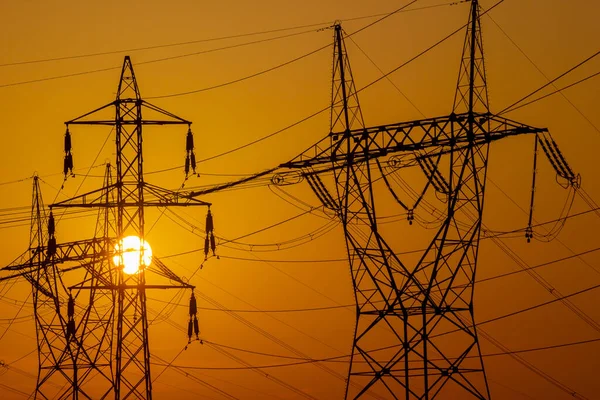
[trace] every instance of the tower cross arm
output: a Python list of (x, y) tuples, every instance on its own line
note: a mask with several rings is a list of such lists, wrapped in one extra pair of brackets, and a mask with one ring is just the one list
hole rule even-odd
[[(212, 203), (190, 197), (189, 192), (175, 191), (163, 188), (144, 182), (143, 187), (146, 198), (143, 203), (134, 200), (130, 201), (123, 200), (120, 204), (117, 201), (107, 202), (104, 197), (106, 192), (114, 190), (119, 187), (115, 184), (88, 192), (60, 202), (53, 203), (50, 208), (108, 208), (115, 207), (120, 205), (126, 207), (136, 207), (141, 205), (145, 207), (154, 207), (177, 206), (187, 207), (188, 206), (204, 206), (208, 207)], [(131, 191), (137, 187), (137, 182), (126, 182), (122, 186)]]
[[(61, 243), (56, 244), (53, 257), (48, 257), (48, 246), (41, 246), (24, 253), (7, 266), (0, 268), (1, 272), (12, 271), (20, 271), (31, 272), (43, 266), (43, 264), (51, 262), (55, 264), (70, 262), (86, 261), (91, 259), (108, 256), (106, 249), (107, 238), (93, 238), (85, 240)], [(117, 241), (115, 237), (107, 240), (114, 245)], [(0, 276), (0, 281), (9, 279), (12, 276)], [(42, 259), (41, 264), (34, 260)], [(38, 257), (41, 255), (45, 257)]]
[[(116, 243), (116, 239), (92, 238), (93, 239), (57, 244), (53, 248), (54, 254), (50, 256), (48, 246), (41, 246), (28, 250), (8, 265), (0, 269), (0, 281), (6, 281), (21, 278), (25, 278), (40, 291), (49, 298), (54, 298), (53, 289), (42, 282), (38, 282), (35, 278), (36, 274), (40, 269), (45, 268), (49, 265), (70, 262), (78, 262), (82, 264), (76, 267), (63, 268), (61, 272), (65, 272), (90, 265), (99, 258), (104, 258), (109, 256), (106, 247), (107, 243)], [(103, 276), (99, 276), (99, 280), (105, 280)]]
[(343, 132), (333, 132), (289, 162), (279, 165), (283, 168), (297, 169), (333, 163), (358, 162), (380, 157), (395, 153), (414, 153), (421, 151), (437, 154), (459, 149), (464, 147), (492, 142), (506, 137), (527, 134), (535, 134), (547, 132), (547, 128), (537, 128), (488, 113), (462, 113), (445, 116), (350, 130)]
[(110, 109), (124, 103), (131, 103), (139, 105), (142, 110), (145, 110), (153, 117), (149, 118), (142, 118), (140, 122), (136, 118), (130, 119), (125, 118), (119, 123), (133, 125), (139, 123), (143, 125), (190, 125), (193, 123), (153, 104), (141, 99), (118, 99), (89, 112), (65, 122), (66, 125), (115, 125), (115, 120), (113, 115), (108, 115), (104, 118), (91, 119), (91, 116), (101, 113), (103, 110)]

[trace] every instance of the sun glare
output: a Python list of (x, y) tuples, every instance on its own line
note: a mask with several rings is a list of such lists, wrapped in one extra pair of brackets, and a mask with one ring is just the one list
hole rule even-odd
[(152, 251), (150, 245), (136, 236), (129, 236), (124, 238), (115, 246), (113, 262), (117, 267), (123, 267), (123, 271), (127, 274), (134, 274), (139, 272), (149, 266), (152, 260)]

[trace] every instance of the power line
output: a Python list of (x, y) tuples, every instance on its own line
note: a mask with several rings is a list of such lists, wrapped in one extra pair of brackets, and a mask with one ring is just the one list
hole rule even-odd
[[(1, 64), (0, 67), (14, 66), (77, 59), (94, 57), (106, 55), (128, 53), (172, 47), (225, 40), (253, 36), (275, 33), (293, 30), (323, 26), (329, 26), (336, 21), (328, 21), (326, 22), (314, 23), (281, 28), (230, 35), (212, 38), (202, 39), (157, 45), (137, 47), (126, 49), (108, 51), (56, 57), (41, 59), (17, 61)], [(458, 1), (459, 2), (444, 3), (405, 10), (403, 12), (409, 12), (434, 8), (458, 4), (468, 0)], [(376, 14), (343, 19), (340, 21), (353, 21), (380, 17), (389, 14), (387, 13)]]
[(539, 264), (532, 266), (527, 267), (524, 269), (513, 271), (490, 277), (477, 280), (477, 283), (480, 283), (501, 278), (529, 271), (535, 269), (550, 265), (575, 258), (579, 258), (580, 256), (590, 254), (595, 252), (600, 251), (600, 247), (597, 247), (583, 252), (572, 254), (572, 255)]
[[(505, 113), (509, 113), (542, 100), (546, 98), (559, 93), (563, 94), (562, 92), (570, 88), (585, 82), (591, 79), (600, 75), (600, 71), (599, 71), (564, 87), (557, 89), (547, 94), (525, 103), (521, 104), (510, 109)], [(586, 116), (572, 103), (567, 99), (568, 102), (574, 106), (579, 113), (593, 126), (595, 130), (599, 131), (599, 128)]]
[(573, 67), (572, 67), (558, 76), (542, 86), (530, 93), (508, 106), (498, 113), (499, 116), (505, 113), (510, 112), (512, 108), (547, 87), (553, 84), (560, 79), (593, 59), (600, 54), (600, 50), (588, 57)]
[(2, 383), (0, 383), (0, 387), (1, 387), (11, 392), (24, 396), (29, 399), (31, 396), (30, 394), (14, 388), (8, 385), (6, 385)]
[[(346, 305), (340, 305), (324, 307), (305, 308), (291, 309), (274, 309), (270, 310), (254, 309), (235, 309), (223, 308), (225, 309), (218, 308), (202, 307), (198, 306), (197, 309), (207, 311), (213, 311), (241, 313), (289, 313), (302, 312), (323, 311), (330, 310), (356, 307), (356, 304), (350, 304)], [(166, 301), (148, 297), (149, 300), (157, 301), (158, 302), (171, 304), (171, 302)], [(175, 306), (184, 307), (188, 307), (188, 305), (179, 303)]]
[(27, 298), (23, 303), (19, 309), (6, 328), (0, 337), (0, 341), (3, 339), (6, 334), (10, 329), (12, 325), (18, 317), (18, 316), (22, 310), (29, 298), (30, 298), (31, 294), (29, 294)]
[(127, 53), (132, 53), (140, 51), (180, 46), (218, 41), (267, 34), (306, 28), (326, 25), (328, 23), (316, 23), (314, 24), (300, 25), (298, 26), (261, 31), (211, 38), (165, 44), (125, 49), (83, 54), (50, 58), (15, 62), (0, 64), (1, 67), (50, 62), (58, 61), (93, 57), (107, 55)]
[[(404, 99), (408, 101), (411, 106), (418, 112), (420, 113), (423, 118), (425, 118), (425, 115), (407, 96), (387, 75), (386, 80), (397, 90)], [(381, 74), (385, 75), (385, 73), (375, 62), (358, 44), (352, 37), (349, 37), (351, 41), (363, 54), (373, 65)]]
[[(556, 90), (553, 92), (537, 99), (513, 108), (512, 111), (541, 100), (554, 94), (559, 93), (598, 133), (600, 133), (600, 129), (563, 93), (564, 90), (571, 87), (584, 82), (591, 78), (600, 74), (600, 72), (592, 75), (566, 87), (559, 89), (553, 84), (552, 85)], [(548, 77), (534, 62), (497, 22), (493, 19), (491, 15), (488, 15), (488, 17), (518, 50), (534, 67), (547, 81), (551, 81)]]
[[(566, 96), (563, 91), (568, 88), (579, 84), (600, 74), (600, 72), (579, 81), (566, 87), (559, 89), (553, 84), (555, 91), (530, 102), (521, 105), (510, 110), (513, 111), (530, 104), (534, 103), (552, 95), (558, 93), (579, 113), (598, 133), (600, 133), (600, 129)], [(542, 76), (548, 81), (550, 81), (550, 79), (533, 61), (523, 50), (489, 14), (488, 17), (517, 49)]]
[[(151, 64), (170, 60), (204, 54), (225, 50), (267, 42), (313, 32), (316, 32), (313, 30), (302, 32), (253, 41), (201, 51), (197, 52), (181, 54), (175, 56), (153, 59), (137, 63), (137, 65)], [(61, 75), (36, 79), (5, 84), (1, 84), (0, 88), (7, 87), (17, 86), (26, 84), (35, 83), (66, 78), (91, 74), (113, 70), (117, 70), (121, 68), (120, 66), (112, 66), (114, 67), (109, 67)], [(161, 98), (163, 96), (155, 96), (153, 97), (147, 97), (147, 99)], [(225, 85), (218, 85), (214, 88), (224, 86)], [(247, 77), (240, 80), (248, 79)]]
[[(330, 109), (330, 105), (281, 129), (247, 143), (210, 157), (198, 161), (198, 163), (212, 160), (238, 151), (263, 141), (277, 135), (298, 125)], [(452, 37), (466, 27), (467, 23), (445, 37), (394, 69), (363, 87), (355, 92), (358, 93), (370, 87), (414, 61)], [(500, 0), (481, 15), (489, 12), (506, 0)]]
[[(294, 62), (298, 61), (330, 46), (328, 45), (309, 53), (275, 66), (251, 75), (206, 88), (174, 94), (148, 97), (148, 99), (152, 99), (179, 96), (197, 93), (218, 88), (253, 78), (283, 67)], [(140, 65), (160, 62), (175, 59), (225, 50), (255, 44), (276, 40), (307, 33), (314, 32), (317, 30), (311, 30), (303, 32), (285, 35), (228, 46), (196, 52), (150, 60), (138, 63)], [(0, 88), (41, 82), (72, 77), (85, 75), (119, 69), (121, 67), (115, 66), (55, 76), (5, 84), (1, 84)], [(402, 11), (406, 6), (401, 9), (384, 15), (381, 19), (359, 30), (360, 31), (388, 17)], [(78, 58), (98, 55), (102, 55), (98, 53), (89, 55), (73, 56), (58, 59)], [(454, 3), (446, 3), (432, 6), (424, 7), (422, 9), (456, 4)], [(155, 47), (168, 47), (182, 45), (186, 42), (167, 45), (160, 45)], [(299, 28), (295, 26), (294, 28), (275, 30), (272, 32), (297, 29)], [(236, 36), (238, 37), (255, 35), (260, 33), (252, 33)], [(105, 54), (119, 53), (123, 51), (112, 51)], [(324, 25), (322, 24), (311, 24), (306, 27)], [(46, 59), (53, 62), (56, 59)], [(43, 62), (46, 60), (40, 60), (35, 62)], [(418, 0), (413, 0), (410, 5)], [(375, 16), (369, 16), (364, 18), (370, 18)], [(415, 11), (413, 10), (403, 10), (406, 11)]]
[[(256, 370), (253, 371), (264, 377), (289, 390), (294, 392), (299, 395), (306, 398), (315, 400), (314, 397), (284, 381), (271, 375), (265, 375)], [(249, 363), (219, 347), (207, 342), (206, 345), (238, 363), (239, 363), (247, 367), (252, 367)], [(185, 328), (171, 320), (166, 320), (167, 323), (182, 332), (186, 332)], [(262, 330), (258, 327), (242, 317), (238, 316), (240, 321), (246, 321), (247, 326), (256, 328), (258, 330)], [(171, 368), (178, 368), (180, 367), (172, 365)], [(207, 299), (211, 298), (205, 295)], [(235, 313), (229, 315), (235, 316)], [(272, 335), (273, 338), (278, 339)]]
[[(257, 366), (241, 367), (205, 367), (176, 365), (177, 368), (193, 370), (237, 370), (260, 369), (268, 369), (286, 367), (291, 367), (306, 364), (336, 362), (348, 362), (339, 360), (341, 359), (350, 357), (350, 355), (345, 355), (343, 356), (339, 356), (317, 359), (306, 359), (287, 363), (271, 364)], [(542, 351), (600, 342), (600, 338), (586, 340), (566, 343), (554, 345), (530, 348), (518, 350), (492, 353), (480, 355), (483, 357), (494, 357)], [(270, 355), (265, 353), (261, 353), (264, 355), (286, 358), (285, 356)], [(246, 350), (237, 349), (226, 345), (227, 348), (244, 351)], [(152, 363), (155, 365), (163, 366), (166, 364), (156, 363)]]
[(563, 295), (557, 298), (550, 300), (546, 302), (537, 304), (533, 306), (522, 309), (511, 313), (496, 317), (486, 320), (477, 323), (478, 326), (486, 324), (517, 315), (526, 312), (549, 305), (560, 301), (561, 302), (569, 298), (583, 294), (600, 288), (600, 284), (598, 284), (569, 294), (567, 295)]

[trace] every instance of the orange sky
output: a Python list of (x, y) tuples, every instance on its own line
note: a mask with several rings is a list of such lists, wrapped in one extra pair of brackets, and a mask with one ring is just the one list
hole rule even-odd
[[(104, 162), (114, 159), (114, 141), (105, 128), (72, 127), (76, 176), (62, 186), (63, 122), (113, 100), (124, 54), (131, 56), (143, 98), (162, 96), (210, 87), (255, 73), (332, 43), (332, 30), (318, 30), (331, 22), (389, 12), (407, 3), (396, 1), (305, 1), (300, 3), (234, 0), (219, 2), (103, 2), (96, 5), (76, 1), (0, 3), (0, 113), (3, 143), (0, 160), (0, 265), (8, 264), (28, 247), (28, 222), (5, 224), (17, 210), (25, 216), (31, 199), (32, 174), (42, 176), (46, 204), (101, 186)], [(211, 258), (192, 280), (198, 290), (227, 308), (238, 310), (280, 310), (352, 305), (352, 288), (347, 263), (334, 260), (346, 257), (342, 228), (317, 211), (239, 241), (244, 244), (219, 247), (220, 260)], [(262, 76), (213, 90), (149, 101), (193, 122), (198, 160), (211, 157), (283, 128), (327, 106), (330, 100), (331, 47)], [(551, 79), (598, 50), (600, 4), (595, 1), (560, 1), (507, 0), (482, 19), (491, 108), (497, 112), (547, 81), (499, 28)], [(596, 148), (600, 145), (600, 80), (596, 78), (564, 92), (569, 101), (558, 94), (506, 116), (531, 125), (549, 128), (573, 169), (581, 175), (585, 192), (599, 201)], [(320, 399), (342, 399), (345, 382), (310, 364), (254, 372), (247, 370), (216, 370), (212, 368), (241, 366), (208, 346), (194, 342), (173, 361), (187, 372), (242, 399), (269, 398), (292, 399), (300, 397), (267, 377), (276, 377)], [(355, 43), (384, 71), (391, 70), (467, 22), (468, 5), (457, 4), (400, 13), (354, 36)], [(533, 138), (520, 136), (491, 145), (484, 224), (493, 231), (518, 230), (526, 225), (531, 183)], [(0, 393), (3, 400), (27, 397), (6, 387), (30, 394), (35, 387), (36, 341), (30, 300), (21, 308), (31, 289), (25, 281), (0, 285), (0, 359), (9, 366), (0, 368)], [(352, 307), (318, 311), (278, 313), (239, 313), (249, 322), (316, 360), (350, 353), (354, 319)], [(257, 145), (199, 164), (200, 177), (186, 181), (188, 188), (230, 180), (286, 162), (329, 132), (328, 114), (324, 113)], [(463, 32), (389, 77), (428, 118), (450, 113), (463, 39)], [(302, 213), (307, 208), (260, 181), (260, 185), (210, 195), (218, 236), (233, 239)], [(600, 338), (600, 334), (560, 304), (555, 304), (483, 326), (484, 330), (511, 349), (520, 350)], [(593, 399), (600, 390), (597, 378), (600, 343), (594, 343), (522, 354), (523, 358), (577, 392)], [(482, 321), (553, 299), (550, 294), (525, 273), (480, 283), (475, 294), (476, 320)], [(502, 241), (531, 266), (597, 248), (598, 215), (590, 213), (569, 220), (555, 241), (526, 244), (523, 236)], [(485, 358), (493, 399), (572, 399), (507, 356)], [(292, 352), (256, 332), (223, 311), (199, 310), (201, 334), (207, 342), (274, 355), (295, 356)], [(384, 80), (359, 94), (367, 126), (422, 118), (393, 85)], [(186, 325), (188, 291), (174, 299), (184, 307), (169, 307), (150, 326), (152, 361), (174, 359), (187, 343), (187, 336), (175, 327)], [(590, 254), (537, 269), (550, 285), (565, 295), (600, 283), (600, 257)], [(183, 165), (185, 127), (145, 129), (144, 158), (147, 173)], [(148, 214), (148, 226), (158, 221), (147, 237), (156, 255), (166, 256), (200, 248), (203, 241), (173, 215)], [(539, 223), (558, 218), (568, 193), (557, 185), (550, 164), (540, 156), (535, 218)], [(154, 384), (154, 398), (225, 398), (170, 368)], [(481, 279), (520, 269), (492, 240), (482, 240), (477, 277)], [(421, 248), (419, 228), (401, 220), (385, 226), (399, 252)], [(363, 87), (382, 74), (350, 40), (347, 45), (357, 87)], [(62, 220), (56, 229), (59, 242), (85, 238), (93, 235), (94, 215)], [(164, 259), (181, 276), (191, 276), (203, 260), (199, 253)], [(174, 190), (182, 186), (184, 168), (146, 176), (148, 181)], [(570, 299), (595, 321), (600, 321), (597, 290)], [(252, 365), (285, 364), (293, 360), (227, 349)], [(599, 71), (600, 62), (597, 58), (557, 83), (561, 87)], [(295, 30), (141, 50), (115, 52), (309, 25)], [(319, 204), (304, 184), (284, 189), (313, 207)], [(150, 293), (149, 309), (159, 311), (177, 292)], [(204, 210), (183, 210), (177, 214), (203, 229)], [(384, 193), (380, 216), (403, 213)], [(210, 52), (206, 51), (304, 31), (293, 37)], [(342, 22), (348, 34), (375, 20), (366, 18)], [(18, 65), (14, 63), (107, 52), (112, 54)], [(325, 226), (332, 229), (321, 237), (284, 244)], [(587, 211), (590, 207), (576, 195), (571, 213)], [(432, 7), (445, 1), (421, 0), (410, 8)], [(487, 341), (480, 339), (484, 355), (500, 351)], [(331, 369), (345, 376), (347, 364), (327, 363)], [(114, 67), (105, 71), (48, 80), (44, 79)], [(420, 183), (410, 170), (403, 176), (417, 187)], [(154, 366), (152, 373), (157, 377), (164, 367)], [(481, 0), (484, 10), (496, 1)], [(216, 308), (204, 299), (199, 307)]]

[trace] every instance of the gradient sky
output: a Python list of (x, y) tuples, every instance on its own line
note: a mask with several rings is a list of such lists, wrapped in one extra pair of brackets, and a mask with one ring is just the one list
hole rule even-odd
[[(0, 118), (3, 122), (0, 167), (0, 265), (8, 264), (27, 248), (32, 174), (42, 177), (42, 188), (46, 204), (101, 186), (104, 162), (114, 159), (114, 140), (106, 128), (72, 127), (76, 177), (66, 181), (61, 191), (64, 122), (113, 100), (124, 54), (130, 54), (143, 98), (193, 122), (198, 160), (209, 158), (279, 130), (329, 105), (331, 86), (331, 47), (258, 77), (210, 90), (199, 90), (242, 78), (295, 58), (332, 43), (332, 30), (321, 29), (340, 19), (347, 34), (356, 31), (377, 18), (360, 18), (391, 12), (408, 1), (249, 1), (39, 2), (0, 2)], [(347, 263), (338, 260), (346, 257), (342, 228), (317, 211), (218, 249), (220, 259), (210, 258), (192, 280), (199, 291), (231, 310), (284, 310), (352, 305), (353, 296)], [(572, 1), (506, 0), (482, 20), (491, 109), (497, 112), (540, 86), (561, 73), (598, 51), (600, 3), (590, 0)], [(268, 398), (295, 399), (299, 396), (268, 379), (276, 377), (322, 400), (343, 397), (344, 382), (312, 364), (256, 371), (213, 369), (241, 366), (207, 345), (194, 342), (183, 352), (188, 337), (178, 329), (186, 324), (189, 292), (149, 293), (151, 354), (186, 368), (186, 372), (243, 399)], [(451, 111), (464, 33), (460, 33), (409, 65), (375, 85), (359, 94), (367, 126), (445, 115)], [(409, 8), (418, 10), (396, 14), (360, 33), (346, 43), (357, 87), (362, 87), (406, 61), (467, 22), (468, 4), (441, 5), (445, 1), (421, 0)], [(572, 168), (582, 176), (582, 187), (593, 200), (600, 201), (596, 150), (600, 144), (600, 78), (593, 79), (506, 116), (531, 125), (549, 128)], [(493, 231), (522, 229), (527, 223), (532, 169), (533, 137), (519, 137), (492, 144), (483, 224)], [(0, 386), (2, 399), (20, 399), (35, 389), (36, 345), (28, 283), (0, 284)], [(257, 185), (210, 195), (218, 236), (233, 239), (290, 218), (319, 203), (304, 184), (284, 188), (306, 204), (299, 203), (261, 180)], [(312, 358), (321, 359), (350, 353), (354, 319), (352, 307), (317, 311), (274, 313), (238, 313), (251, 323)], [(187, 189), (222, 182), (286, 162), (328, 133), (329, 116), (325, 113), (250, 147), (199, 164), (200, 175), (185, 182)], [(484, 330), (513, 351), (599, 339), (600, 335), (560, 302), (482, 326)], [(286, 364), (291, 359), (254, 354), (249, 351), (289, 357), (295, 355), (224, 312), (204, 309), (199, 314), (202, 337), (253, 365)], [(525, 353), (520, 356), (586, 398), (597, 397), (600, 342)], [(526, 243), (522, 235), (501, 241), (531, 267), (598, 247), (599, 215), (589, 213), (569, 219), (555, 241)], [(520, 273), (478, 284), (475, 296), (476, 320), (482, 321), (555, 298), (528, 275)], [(504, 354), (484, 359), (493, 399), (563, 399), (572, 398)], [(566, 295), (600, 283), (600, 257), (595, 252), (536, 269), (552, 288)], [(175, 216), (149, 212), (148, 226), (159, 220), (147, 237), (158, 257), (199, 249), (203, 240)], [(144, 138), (145, 171), (152, 172), (183, 165), (185, 127), (147, 129)], [(559, 218), (569, 192), (557, 186), (551, 165), (540, 156), (535, 218), (539, 223)], [(171, 367), (154, 382), (154, 398), (224, 398)], [(481, 241), (478, 280), (521, 269), (492, 240)], [(62, 220), (56, 229), (59, 242), (92, 236), (95, 216), (83, 213), (82, 218)], [(399, 252), (421, 248), (405, 219), (389, 225)], [(200, 252), (164, 259), (179, 275), (191, 276), (203, 262)], [(569, 298), (594, 321), (600, 321), (598, 290)], [(183, 184), (182, 168), (146, 176), (147, 181), (175, 190)], [(600, 60), (596, 58), (556, 83), (560, 88), (599, 71)], [(177, 215), (202, 229), (205, 210), (184, 210)], [(570, 214), (588, 211), (591, 206), (576, 195)], [(388, 200), (379, 214), (393, 215), (403, 212)], [(480, 340), (483, 354), (500, 352), (487, 339)], [(329, 363), (331, 369), (345, 376), (347, 364)], [(409, 170), (404, 178), (416, 186), (421, 184)], [(184, 96), (162, 97), (189, 91), (200, 91)], [(484, 10), (497, 1), (481, 0)], [(293, 28), (254, 36), (245, 34)], [(199, 307), (216, 308), (201, 299)], [(155, 378), (164, 367), (153, 366)]]

